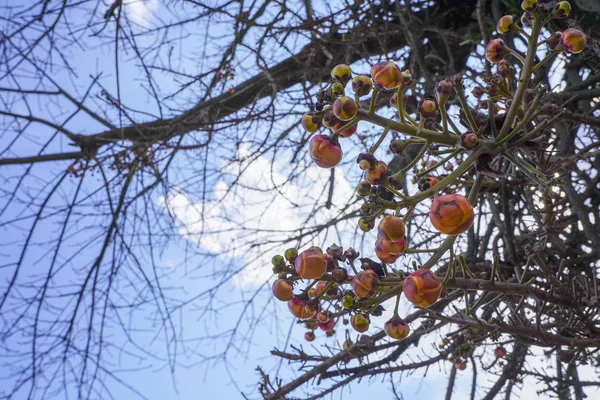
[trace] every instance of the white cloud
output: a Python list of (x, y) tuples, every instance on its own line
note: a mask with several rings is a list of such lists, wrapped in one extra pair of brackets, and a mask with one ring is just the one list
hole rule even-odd
[[(211, 201), (194, 201), (184, 188), (173, 189), (166, 198), (158, 199), (161, 205), (170, 209), (179, 224), (179, 235), (191, 241), (195, 241), (207, 251), (229, 260), (235, 258), (239, 267), (246, 265), (235, 277), (234, 281), (239, 287), (263, 283), (272, 276), (270, 260), (272, 256), (285, 250), (274, 245), (269, 246), (267, 242), (287, 237), (290, 232), (306, 225), (306, 213), (311, 211), (316, 197), (328, 185), (329, 171), (316, 167), (311, 167), (304, 171), (301, 180), (285, 184), (289, 178), (280, 171), (285, 171), (285, 165), (273, 164), (263, 155), (254, 160), (230, 164), (224, 167), (222, 177), (229, 176), (239, 178), (233, 188), (223, 177), (213, 187)], [(308, 225), (322, 224), (339, 213), (341, 208), (352, 195), (353, 189), (341, 172), (336, 174), (334, 203), (331, 209), (318, 209)], [(251, 158), (251, 153), (247, 146), (241, 146), (238, 152), (238, 159)], [(319, 236), (319, 244), (337, 241), (337, 235)], [(261, 244), (257, 248), (252, 244)]]
[(148, 27), (150, 23), (153, 16), (153, 12), (158, 8), (159, 4), (159, 0), (133, 0), (126, 3), (125, 9), (127, 13), (129, 18), (135, 23), (139, 25), (144, 27)]

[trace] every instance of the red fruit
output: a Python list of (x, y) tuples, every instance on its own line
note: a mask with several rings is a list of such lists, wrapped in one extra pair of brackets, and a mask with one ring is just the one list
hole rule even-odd
[(304, 301), (299, 298), (299, 297), (294, 295), (292, 299), (288, 301), (288, 307), (291, 313), (296, 317), (300, 319), (307, 319), (311, 318), (315, 315), (316, 311), (313, 307), (309, 305)]
[(370, 321), (367, 315), (363, 314), (356, 314), (352, 316), (351, 320), (351, 324), (353, 328), (357, 331), (361, 333), (365, 332), (369, 329)]
[(354, 292), (360, 297), (368, 297), (373, 290), (378, 281), (377, 274), (372, 270), (367, 270), (358, 273), (354, 277), (352, 281), (352, 287)]
[(320, 329), (326, 332), (330, 331), (335, 325), (336, 321), (332, 318), (331, 318), (325, 323), (320, 323), (319, 326)]
[(426, 307), (435, 303), (439, 297), (442, 290), (442, 284), (438, 277), (434, 273), (427, 269), (419, 269), (405, 278), (402, 284), (403, 293), (410, 302), (417, 306)]
[(309, 331), (305, 333), (305, 340), (309, 341), (307, 342), (311, 342), (315, 339), (315, 335), (314, 332), (310, 331)]
[(407, 241), (406, 236), (400, 240), (396, 241), (391, 241), (387, 240), (380, 236), (377, 237), (376, 244), (376, 249), (379, 248), (383, 252), (392, 254), (397, 256), (401, 254), (406, 250), (407, 246)]
[(311, 156), (316, 165), (323, 168), (331, 168), (339, 164), (343, 156), (343, 152), (339, 144), (334, 144), (328, 136), (319, 134), (312, 137), (310, 141), (310, 150)]
[(386, 89), (391, 89), (396, 88), (403, 83), (403, 78), (402, 73), (398, 65), (390, 61), (382, 61), (372, 66), (371, 71), (371, 76), (374, 82), (379, 85)]
[(465, 370), (467, 365), (465, 361), (460, 361), (460, 360), (455, 362), (455, 365), (458, 370)]
[(293, 286), (291, 282), (285, 279), (277, 279), (272, 286), (272, 290), (273, 294), (278, 300), (283, 301), (288, 301), (292, 299), (293, 295)]
[(378, 225), (378, 233), (383, 239), (391, 241), (399, 241), (405, 237), (405, 224), (402, 218), (390, 215), (385, 215)]
[(389, 320), (384, 324), (384, 329), (388, 336), (395, 339), (402, 339), (408, 336), (410, 332), (410, 327), (406, 322), (399, 318), (393, 318)]
[(322, 276), (326, 272), (327, 262), (319, 248), (312, 247), (306, 250), (305, 250), (298, 255), (295, 260), (295, 268), (297, 273), (304, 279), (316, 279)]
[(474, 222), (474, 213), (473, 208), (467, 199), (463, 196), (459, 194), (447, 194), (435, 198), (430, 209), (430, 219), (434, 227), (441, 232), (450, 235), (458, 235), (468, 230)]
[(494, 353), (495, 357), (500, 358), (506, 356), (506, 350), (502, 347), (497, 347), (494, 351)]
[[(358, 124), (356, 124), (349, 128), (344, 130), (339, 133), (339, 137), (340, 136), (344, 138), (348, 138), (352, 136), (357, 132)], [(340, 122), (340, 123), (336, 124), (333, 128), (331, 128), (332, 132), (336, 132), (344, 126), (344, 124)]]

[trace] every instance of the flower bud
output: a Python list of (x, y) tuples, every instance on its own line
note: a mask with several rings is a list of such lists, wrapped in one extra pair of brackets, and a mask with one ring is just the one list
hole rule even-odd
[(414, 81), (412, 75), (408, 69), (406, 69), (406, 70), (402, 72), (403, 82), (404, 86), (409, 87), (413, 85), (414, 83)]
[(344, 268), (337, 268), (333, 270), (331, 274), (333, 279), (337, 282), (340, 283), (344, 283), (348, 278), (348, 273), (346, 269)]
[(284, 252), (284, 256), (288, 261), (293, 262), (297, 256), (298, 254), (298, 250), (295, 248), (289, 248)]
[(373, 85), (370, 77), (364, 75), (360, 75), (355, 77), (352, 81), (352, 88), (354, 92), (358, 97), (362, 97), (368, 95), (372, 89)]
[(332, 256), (333, 257), (341, 257), (343, 253), (343, 248), (334, 243), (326, 249), (326, 253)]
[(358, 105), (355, 100), (350, 97), (346, 96), (342, 96), (336, 100), (333, 104), (333, 112), (337, 118), (343, 121), (348, 121), (355, 117), (359, 109)]
[[(351, 127), (339, 132), (339, 136), (343, 137), (344, 138), (348, 138), (352, 136), (357, 132), (358, 124), (356, 124)], [(341, 122), (331, 129), (332, 132), (336, 132), (340, 130), (344, 125), (345, 124)]]
[(387, 215), (383, 217), (378, 226), (378, 233), (383, 239), (391, 241), (399, 241), (405, 237), (405, 224), (402, 218), (390, 215)]
[(346, 309), (352, 308), (354, 304), (354, 297), (350, 295), (346, 295), (342, 297), (342, 306)]
[(363, 217), (361, 218), (360, 218), (358, 223), (359, 227), (359, 229), (363, 231), (364, 232), (368, 232), (374, 228), (374, 219), (369, 217)]
[(373, 154), (371, 153), (361, 153), (357, 158), (357, 162), (359, 165), (360, 169), (365, 170), (371, 169), (375, 167), (377, 164), (377, 160)]
[(571, 53), (580, 53), (585, 49), (586, 45), (586, 36), (581, 30), (570, 28), (563, 31), (561, 35), (561, 41), (567, 51)]
[(343, 152), (339, 144), (334, 144), (328, 136), (318, 134), (312, 137), (310, 141), (310, 150), (311, 156), (316, 165), (323, 168), (331, 168), (339, 164), (343, 156)]
[(292, 299), (293, 295), (293, 286), (291, 282), (285, 279), (277, 279), (272, 286), (272, 293), (278, 300), (283, 301), (288, 301)]
[(367, 270), (358, 273), (354, 277), (352, 281), (352, 287), (355, 293), (360, 297), (367, 297), (371, 294), (375, 287), (378, 281), (378, 277), (376, 273), (372, 270)]
[(406, 237), (403, 238), (397, 241), (393, 241), (387, 240), (380, 236), (377, 237), (376, 243), (376, 247), (378, 246), (382, 251), (397, 256), (404, 253), (407, 247), (407, 241)]
[(430, 210), (430, 219), (434, 227), (441, 232), (450, 235), (458, 235), (468, 230), (474, 221), (474, 213), (473, 208), (467, 199), (463, 196), (459, 194), (446, 194), (435, 198)]
[(308, 132), (313, 133), (317, 131), (320, 127), (321, 123), (321, 119), (317, 114), (313, 113), (307, 113), (303, 115), (301, 122), (304, 129)]
[(402, 73), (399, 67), (394, 63), (390, 61), (382, 61), (372, 66), (371, 71), (371, 76), (374, 82), (382, 87), (386, 89), (393, 89), (399, 87), (403, 82), (403, 78)]
[(467, 132), (461, 134), (460, 139), (460, 145), (465, 149), (470, 150), (475, 148), (479, 144), (479, 140), (478, 135), (471, 131), (467, 131)]
[(314, 341), (316, 336), (315, 335), (313, 331), (307, 331), (304, 336), (306, 341), (310, 342)]
[(331, 72), (331, 76), (335, 81), (340, 83), (345, 86), (352, 76), (352, 72), (349, 66), (345, 64), (338, 64), (333, 68)]
[(442, 288), (442, 284), (438, 277), (433, 272), (428, 269), (420, 269), (407, 276), (402, 283), (402, 290), (407, 299), (416, 306), (427, 307), (435, 303), (439, 298)]
[(454, 94), (454, 88), (452, 82), (448, 79), (444, 79), (436, 84), (435, 89), (435, 93), (437, 101), (441, 104), (445, 102), (448, 98)]
[(408, 336), (410, 332), (410, 328), (408, 324), (404, 321), (398, 317), (393, 317), (384, 324), (384, 329), (388, 336), (394, 339), (403, 339)]
[(418, 182), (418, 187), (420, 191), (425, 191), (436, 185), (440, 181), (439, 178), (432, 176), (426, 176), (428, 177), (421, 178)]
[(369, 196), (371, 187), (371, 185), (369, 182), (363, 181), (361, 182), (360, 182), (356, 190), (357, 194), (364, 197)]
[(466, 362), (464, 361), (459, 360), (455, 362), (455, 365), (458, 370), (465, 370), (467, 366)]
[(324, 311), (326, 312), (317, 312), (313, 318), (319, 323), (326, 323), (330, 321), (330, 318), (328, 312)]
[(332, 94), (336, 96), (341, 96), (343, 93), (344, 95), (344, 87), (341, 83), (337, 82), (336, 82), (332, 84), (331, 89)]
[(387, 172), (388, 168), (386, 162), (378, 161), (375, 167), (370, 169), (366, 171), (365, 178), (366, 181), (374, 185), (379, 184), (387, 177)]
[(486, 48), (486, 59), (492, 63), (496, 63), (503, 59), (503, 57), (509, 54), (510, 52), (505, 43), (502, 39), (494, 39), (489, 42)]
[(322, 123), (328, 128), (333, 129), (338, 125), (342, 122), (337, 118), (333, 112), (334, 111), (329, 111), (324, 115)]
[(521, 16), (520, 20), (523, 27), (532, 27), (534, 23), (534, 19), (533, 15), (529, 12), (525, 11)]
[(537, 7), (537, 0), (523, 0), (521, 6), (523, 10), (527, 11), (531, 11), (536, 9)]
[[(506, 78), (508, 77), (509, 73), (510, 64), (504, 59), (501, 59), (497, 66), (497, 74), (499, 78)], [(494, 81), (495, 84), (500, 82), (502, 80), (500, 79), (498, 81)]]
[(498, 33), (503, 34), (505, 34), (511, 32), (519, 31), (519, 28), (515, 22), (513, 16), (509, 15), (505, 15), (498, 20), (496, 29)]
[(485, 89), (478, 85), (476, 86), (475, 86), (471, 93), (472, 93), (475, 98), (480, 99), (485, 93)]
[(561, 1), (556, 4), (551, 13), (551, 17), (554, 18), (562, 18), (567, 16), (570, 15), (571, 11), (571, 6), (569, 2), (567, 1)]
[(506, 350), (502, 347), (497, 347), (494, 351), (494, 353), (495, 357), (500, 358), (505, 357), (506, 355)]
[(304, 279), (316, 279), (320, 277), (326, 272), (327, 262), (324, 257), (322, 252), (317, 248), (312, 247), (306, 250), (305, 250), (298, 255), (295, 260), (295, 268), (297, 273)]
[(354, 329), (359, 332), (362, 333), (366, 332), (369, 329), (370, 321), (367, 315), (358, 313), (360, 314), (354, 314), (351, 318), (351, 324)]
[(376, 255), (380, 260), (382, 262), (386, 264), (392, 264), (396, 262), (399, 256), (394, 254), (389, 253), (384, 251), (377, 245), (375, 247), (375, 251)]
[(274, 256), (273, 256), (271, 261), (274, 266), (285, 267), (285, 259), (280, 255), (276, 255)]
[(546, 45), (549, 51), (562, 51), (561, 38), (561, 32), (554, 32), (546, 41)]
[(438, 110), (438, 106), (435, 100), (431, 99), (422, 99), (418, 104), (417, 109), (422, 118), (436, 118)]
[(296, 317), (300, 319), (307, 319), (312, 318), (316, 314), (316, 310), (312, 306), (308, 305), (306, 301), (301, 300), (298, 296), (294, 295), (292, 299), (288, 301), (288, 307), (291, 313)]

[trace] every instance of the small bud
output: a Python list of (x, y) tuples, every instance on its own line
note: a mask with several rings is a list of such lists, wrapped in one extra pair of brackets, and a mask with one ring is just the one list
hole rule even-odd
[(343, 257), (350, 263), (354, 262), (360, 255), (360, 253), (355, 251), (353, 248), (348, 248), (344, 253)]
[(341, 83), (337, 82), (336, 82), (332, 84), (331, 89), (331, 93), (336, 96), (341, 96), (343, 93), (344, 95), (344, 87)]
[(284, 256), (288, 261), (293, 262), (297, 256), (298, 254), (298, 250), (295, 248), (289, 248), (284, 252)]
[(500, 34), (506, 34), (506, 33), (519, 31), (519, 28), (515, 22), (514, 17), (510, 15), (506, 15), (502, 17), (498, 20), (498, 21), (496, 29)]
[(468, 230), (473, 223), (474, 219), (474, 213), (473, 208), (467, 199), (463, 196), (459, 194), (446, 194), (435, 198), (430, 209), (430, 219), (433, 226), (441, 232), (450, 235), (458, 235)]
[(496, 63), (503, 59), (503, 57), (510, 53), (505, 43), (502, 39), (494, 39), (489, 42), (486, 48), (486, 59), (492, 63)]
[(338, 64), (332, 69), (331, 73), (331, 77), (337, 82), (341, 83), (344, 87), (351, 78), (352, 77), (352, 73), (351, 69), (348, 65), (344, 64)]
[(328, 128), (332, 129), (336, 127), (337, 125), (341, 124), (341, 121), (337, 118), (333, 112), (334, 111), (328, 111), (323, 118), (323, 125), (324, 125)]
[(472, 93), (475, 98), (480, 99), (485, 93), (485, 89), (478, 85), (476, 86), (475, 86), (471, 93)]
[(285, 267), (285, 260), (283, 256), (279, 255), (274, 255), (276, 256), (273, 256), (271, 261), (274, 266)]
[(438, 106), (435, 100), (431, 99), (422, 99), (418, 104), (417, 109), (422, 118), (436, 118), (438, 110)]
[(354, 304), (354, 297), (350, 295), (346, 295), (342, 297), (342, 306), (346, 309), (352, 308)]
[(460, 139), (460, 146), (468, 150), (474, 149), (479, 144), (479, 140), (478, 135), (471, 131), (467, 131), (467, 132), (461, 134)]
[(570, 15), (571, 11), (571, 6), (569, 2), (567, 1), (561, 1), (556, 4), (551, 13), (551, 17), (554, 18), (562, 18), (567, 16)]
[(306, 341), (310, 342), (314, 341), (316, 336), (315, 335), (313, 331), (307, 331), (304, 336)]
[(506, 350), (502, 347), (497, 347), (494, 351), (494, 353), (495, 357), (500, 358), (505, 357), (506, 355)]
[(445, 102), (448, 98), (454, 94), (454, 88), (452, 82), (448, 79), (444, 79), (436, 84), (435, 89), (435, 93), (437, 101), (441, 104)]
[(364, 197), (369, 196), (371, 187), (371, 185), (369, 182), (363, 181), (361, 182), (360, 182), (356, 190), (357, 194)]
[(570, 28), (563, 31), (561, 35), (561, 41), (568, 52), (573, 53), (580, 53), (585, 49), (586, 45), (586, 36), (581, 30)]
[(357, 157), (357, 161), (356, 161), (359, 165), (360, 169), (365, 170), (371, 169), (375, 167), (377, 164), (377, 160), (373, 154), (371, 153), (362, 153)]
[(428, 177), (421, 178), (418, 182), (418, 187), (420, 191), (424, 191), (428, 190), (432, 187), (439, 183), (439, 178), (432, 176), (426, 176)]
[(358, 97), (362, 97), (368, 95), (372, 89), (373, 85), (371, 78), (364, 75), (360, 75), (355, 77), (352, 81), (352, 88), (354, 92)]
[(344, 283), (348, 278), (348, 273), (346, 269), (344, 268), (337, 268), (333, 270), (331, 274), (333, 279), (337, 282), (340, 283)]
[(368, 297), (373, 291), (375, 286), (378, 282), (378, 278), (376, 273), (372, 270), (367, 270), (358, 273), (354, 277), (352, 281), (352, 287), (355, 293), (360, 297)]
[(334, 144), (328, 136), (318, 134), (312, 137), (310, 141), (310, 153), (313, 160), (317, 166), (324, 168), (332, 168), (339, 164), (343, 156), (343, 152), (339, 144)]
[(341, 122), (332, 128), (330, 128), (332, 132), (336, 132), (341, 131), (338, 133), (340, 137), (347, 138), (351, 137), (352, 136), (357, 132), (358, 124), (353, 125), (353, 126), (342, 131), (339, 130), (345, 125)]
[(526, 11), (521, 16), (520, 20), (523, 27), (532, 27), (534, 23), (534, 17), (531, 13)]
[(562, 46), (558, 47), (561, 43), (561, 32), (554, 32), (546, 41), (546, 45), (549, 51), (560, 51), (562, 50)]
[(362, 333), (366, 332), (369, 329), (370, 321), (367, 315), (358, 313), (352, 316), (351, 320), (351, 324), (354, 329), (359, 332)]
[(355, 117), (358, 111), (358, 105), (355, 100), (347, 96), (342, 96), (336, 100), (333, 104), (333, 111), (336, 117), (343, 121), (348, 121)]
[(304, 279), (316, 279), (320, 277), (326, 272), (327, 262), (324, 257), (322, 251), (320, 251), (316, 248), (312, 247), (306, 250), (305, 250), (298, 255), (295, 260), (295, 268), (297, 273)]
[(507, 78), (509, 74), (509, 72), (510, 64), (504, 59), (499, 62), (497, 66), (498, 76), (501, 78)]
[(394, 63), (390, 61), (382, 61), (372, 66), (371, 71), (371, 76), (374, 82), (382, 87), (386, 89), (393, 89), (399, 87), (403, 82), (403, 78), (402, 73), (399, 67)]
[(383, 239), (391, 241), (399, 241), (405, 237), (405, 224), (402, 218), (390, 215), (385, 215), (378, 225), (378, 233)]
[(402, 283), (402, 290), (407, 299), (416, 306), (427, 307), (435, 303), (439, 298), (442, 288), (442, 284), (438, 277), (433, 272), (428, 269), (420, 269), (407, 276)]
[(321, 123), (321, 119), (317, 114), (311, 113), (307, 113), (303, 115), (301, 122), (304, 129), (308, 132), (313, 133), (317, 131), (320, 127)]
[(363, 232), (367, 232), (371, 231), (374, 227), (374, 219), (372, 218), (371, 218), (364, 217), (360, 218), (358, 223), (359, 227)]
[(343, 248), (334, 243), (326, 249), (326, 253), (332, 256), (333, 257), (340, 257), (343, 253)]
[(536, 9), (537, 7), (537, 0), (523, 0), (521, 6), (523, 10), (527, 11), (531, 11)]
[(379, 184), (387, 177), (387, 172), (388, 168), (386, 162), (378, 161), (375, 167), (367, 170), (365, 176), (365, 180), (374, 185)]
[(283, 279), (277, 279), (272, 286), (272, 293), (278, 300), (283, 301), (288, 301), (292, 299), (293, 295), (293, 286), (291, 282), (287, 280)]
[(410, 328), (408, 324), (399, 317), (393, 317), (384, 324), (384, 329), (388, 336), (394, 339), (403, 339), (408, 336), (410, 332)]

